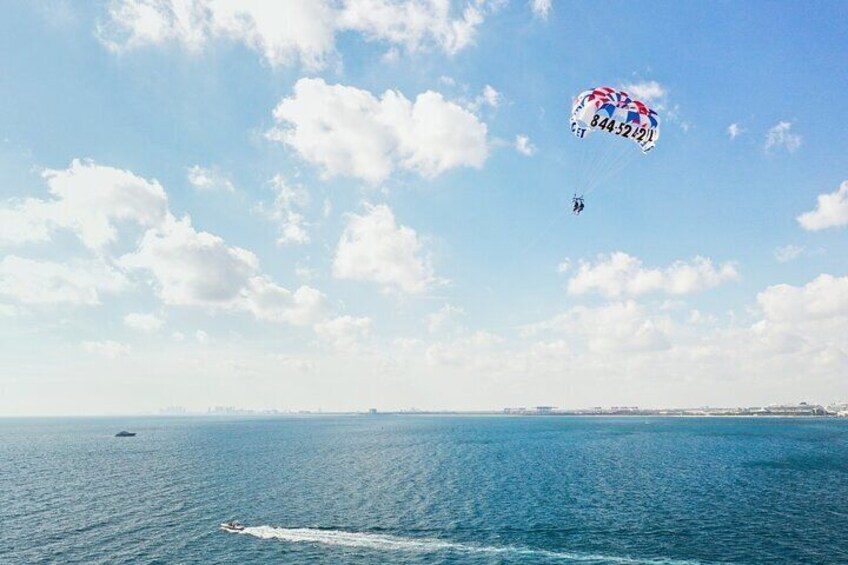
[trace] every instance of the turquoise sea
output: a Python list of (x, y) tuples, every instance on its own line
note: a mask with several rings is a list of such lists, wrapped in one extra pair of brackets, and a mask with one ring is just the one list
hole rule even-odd
[[(414, 563), (749, 564), (848, 563), (848, 419), (620, 418), (427, 416), (315, 416), (262, 418), (161, 418), (0, 419), (0, 563)], [(238, 518), (249, 527), (239, 535), (218, 530), (219, 522)], [(113, 438), (121, 428), (139, 432), (136, 438)]]

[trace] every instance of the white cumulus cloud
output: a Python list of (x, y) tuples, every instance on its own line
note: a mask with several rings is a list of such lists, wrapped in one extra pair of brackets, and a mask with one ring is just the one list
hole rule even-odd
[[(128, 275), (148, 273), (159, 297), (167, 304), (208, 306), (250, 312), (259, 319), (309, 325), (324, 317), (325, 297), (320, 291), (304, 286), (292, 291), (279, 286), (260, 271), (257, 257), (249, 250), (227, 245), (223, 239), (211, 233), (195, 230), (188, 215), (179, 220), (170, 213), (166, 192), (158, 182), (146, 180), (128, 171), (75, 159), (67, 169), (43, 172), (53, 199), (28, 199), (0, 209), (0, 220), (5, 220), (0, 243), (21, 243), (29, 241), (49, 241), (55, 230), (66, 229), (76, 234), (84, 245), (96, 252), (97, 259), (76, 259), (59, 263), (7, 256), (0, 263), (0, 293), (24, 303), (36, 304), (61, 303), (99, 305), (102, 293), (117, 293), (130, 286)], [(116, 241), (127, 222), (143, 229), (134, 250), (117, 259), (107, 245)], [(280, 185), (275, 210), (296, 205), (302, 197)], [(124, 322), (137, 329), (152, 328), (157, 322), (140, 314), (130, 314)], [(125, 271), (115, 270), (113, 264)]]
[(358, 33), (367, 40), (387, 44), (395, 55), (400, 47), (409, 52), (437, 49), (452, 55), (472, 44), (486, 14), (498, 6), (499, 2), (484, 0), (453, 2), (441, 0), (410, 0), (403, 2), (391, 0), (287, 0), (283, 2), (256, 0), (111, 0), (105, 18), (98, 24), (98, 38), (109, 50), (119, 53), (154, 45), (175, 44), (193, 52), (200, 52), (213, 40), (223, 39), (240, 43), (258, 53), (273, 67), (288, 66), (299, 62), (309, 69), (320, 69), (337, 56), (335, 41), (338, 34), (346, 32)]
[(129, 281), (122, 273), (102, 262), (94, 260), (88, 261), (77, 260), (60, 263), (36, 260), (9, 255), (0, 260), (0, 295), (4, 295), (24, 304), (47, 304), (100, 305), (102, 293), (119, 293), (129, 288)]
[(454, 338), (449, 342), (434, 343), (425, 350), (425, 358), (428, 365), (448, 367), (463, 367), (475, 370), (495, 371), (503, 360), (499, 354), (498, 347), (503, 347), (504, 339), (497, 335), (484, 331), (475, 331)]
[(52, 199), (28, 199), (0, 209), (0, 243), (23, 243), (29, 241), (49, 241), (54, 231), (61, 228), (71, 230), (88, 248), (99, 249), (116, 240), (119, 222), (128, 221), (143, 227), (156, 226), (165, 219), (167, 212), (167, 198), (161, 185), (156, 181), (148, 181), (128, 171), (96, 164), (90, 161), (74, 160), (67, 169), (56, 170), (48, 169), (42, 175), (48, 186)]
[(123, 320), (126, 326), (135, 330), (147, 333), (155, 333), (162, 327), (164, 322), (159, 317), (154, 314), (134, 313), (130, 313), (125, 316)]
[(565, 336), (573, 345), (579, 347), (583, 343), (589, 352), (604, 354), (619, 352), (637, 353), (664, 350), (671, 347), (671, 323), (668, 317), (651, 315), (644, 307), (631, 300), (621, 302), (614, 302), (598, 307), (577, 306), (546, 321), (537, 323), (524, 328), (525, 336), (532, 336), (542, 333), (551, 333), (558, 336)]
[(589, 261), (581, 261), (578, 270), (570, 279), (568, 285), (568, 293), (577, 295), (592, 292), (597, 292), (608, 297), (636, 296), (652, 292), (662, 292), (675, 295), (683, 295), (715, 287), (725, 282), (737, 279), (738, 273), (732, 263), (725, 263), (716, 269), (711, 260), (701, 257), (696, 257), (690, 261), (677, 261), (664, 268), (655, 268), (645, 267), (640, 259), (623, 252), (615, 252), (608, 255), (600, 255), (595, 262)]
[(338, 350), (350, 352), (358, 351), (362, 340), (368, 337), (371, 333), (372, 323), (371, 318), (363, 317), (341, 316), (314, 325), (314, 330), (320, 338)]
[(322, 79), (304, 79), (296, 82), (293, 95), (280, 101), (274, 111), (274, 118), (279, 125), (268, 133), (269, 138), (284, 143), (293, 149), (305, 160), (321, 167), (328, 176), (342, 175), (356, 177), (375, 183), (383, 181), (396, 169), (411, 171), (430, 178), (453, 168), (464, 166), (481, 168), (488, 155), (487, 128), (471, 111), (445, 99), (440, 93), (429, 91), (419, 94), (413, 103), (398, 91), (389, 90), (378, 97), (365, 90), (343, 85), (328, 85)]
[(639, 352), (663, 350), (670, 347), (668, 332), (661, 321), (654, 320), (633, 300), (622, 303), (616, 303), (596, 308), (577, 307), (571, 314), (577, 321), (579, 330), (587, 339), (587, 344), (590, 351), (603, 353), (616, 352)]
[(401, 45), (409, 51), (417, 51), (433, 45), (450, 54), (454, 54), (473, 43), (477, 27), (483, 23), (487, 12), (498, 6), (499, 2), (487, 0), (472, 0), (464, 2), (452, 2), (441, 0), (410, 0), (402, 3), (389, 0), (345, 0), (340, 17), (340, 28), (361, 32), (366, 38), (379, 40), (395, 45)]
[(250, 279), (247, 286), (242, 292), (241, 300), (237, 303), (237, 307), (247, 309), (259, 319), (277, 322), (285, 322), (293, 325), (304, 326), (312, 324), (326, 317), (327, 303), (326, 296), (318, 290), (308, 286), (300, 286), (293, 292), (286, 289), (276, 284), (268, 276), (255, 276)]
[(136, 251), (121, 258), (121, 265), (129, 269), (147, 269), (153, 274), (158, 285), (158, 293), (165, 303), (177, 305), (210, 305), (231, 303), (237, 299), (249, 279), (258, 271), (258, 260), (254, 254), (244, 249), (226, 245), (223, 239), (207, 232), (198, 232), (192, 227), (190, 218), (186, 216), (181, 221), (173, 217), (160, 228), (147, 230)]
[(223, 239), (207, 232), (196, 231), (191, 224), (191, 219), (187, 216), (180, 220), (172, 218), (160, 228), (147, 231), (136, 251), (121, 257), (120, 264), (128, 269), (144, 269), (153, 275), (158, 294), (166, 304), (207, 306), (249, 311), (259, 319), (288, 322), (294, 324), (310, 324), (322, 315), (325, 296), (317, 290), (304, 286), (293, 292), (278, 285), (266, 276), (261, 274), (257, 257), (248, 250), (227, 245)]
[(827, 274), (821, 274), (815, 279), (801, 287), (784, 284), (770, 286), (757, 295), (757, 302), (764, 312), (768, 320), (783, 322), (796, 323), (811, 320), (831, 318), (837, 316), (848, 317), (848, 276), (838, 277)]
[(753, 346), (760, 348), (778, 360), (779, 365), (774, 369), (786, 371), (788, 363), (794, 365), (795, 375), (802, 371), (823, 371), (829, 375), (843, 374), (848, 366), (848, 349), (845, 338), (848, 333), (848, 276), (839, 277), (828, 274), (822, 274), (802, 286), (783, 284), (770, 286), (757, 295), (757, 302), (764, 315), (763, 319), (751, 326), (750, 331)]
[(51, 240), (52, 226), (47, 222), (50, 214), (46, 202), (38, 199), (27, 199), (22, 201), (11, 200), (6, 202), (5, 207), (0, 207), (0, 246), (17, 245), (34, 242), (47, 242)]
[(429, 256), (423, 254), (423, 245), (416, 232), (410, 227), (398, 225), (390, 208), (385, 205), (368, 206), (365, 215), (351, 214), (337, 248), (332, 269), (336, 278), (376, 282), (385, 287), (408, 293), (420, 293), (443, 281), (436, 277)]
[(844, 181), (836, 191), (832, 193), (822, 194), (817, 197), (817, 205), (815, 210), (801, 214), (797, 220), (805, 230), (816, 231), (834, 227), (848, 226), (848, 181)]

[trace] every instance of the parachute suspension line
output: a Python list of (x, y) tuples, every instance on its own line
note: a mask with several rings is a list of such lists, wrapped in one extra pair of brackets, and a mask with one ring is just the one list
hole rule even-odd
[(607, 184), (616, 174), (621, 165), (621, 159), (632, 156), (632, 148), (620, 143), (611, 143), (599, 136), (595, 136), (595, 140), (588, 140), (595, 144), (601, 144), (602, 148), (599, 150), (590, 146), (589, 148), (592, 156), (589, 162), (587, 188), (586, 193), (590, 193), (598, 188)]
[(593, 193), (598, 187), (607, 186), (612, 180), (617, 178), (619, 172), (624, 168), (629, 165), (638, 153), (633, 151), (633, 147), (628, 147), (624, 144), (610, 143), (606, 143), (603, 150), (595, 153), (594, 156), (590, 162), (584, 195)]
[[(599, 181), (606, 185), (613, 183), (614, 179), (619, 179), (619, 174), (623, 169), (628, 168), (632, 161), (637, 158), (638, 153), (630, 150), (632, 148), (624, 147), (620, 147), (612, 153), (606, 162), (599, 166), (603, 168), (597, 172)], [(620, 180), (614, 184), (619, 187), (624, 180)], [(597, 188), (601, 185), (596, 183), (592, 190)]]
[(561, 197), (555, 208), (556, 213), (544, 227), (537, 232), (522, 250), (522, 255), (524, 255), (532, 249), (541, 241), (543, 237), (550, 233), (553, 227), (557, 224), (561, 223), (564, 218), (571, 213), (571, 208), (570, 204), (572, 200), (571, 195)]
[[(579, 170), (576, 181), (580, 187), (579, 193), (585, 195), (590, 193), (605, 182), (607, 176), (604, 167), (604, 163), (606, 163), (617, 149), (614, 144), (602, 143), (607, 140), (599, 139), (595, 135), (594, 138), (585, 139), (582, 143)], [(597, 143), (601, 143), (600, 148)]]
[(522, 255), (524, 255), (536, 246), (542, 238), (550, 232), (554, 225), (558, 223), (570, 212), (570, 208), (566, 206), (558, 206), (559, 211), (543, 229), (539, 231), (536, 235), (525, 247), (522, 251)]

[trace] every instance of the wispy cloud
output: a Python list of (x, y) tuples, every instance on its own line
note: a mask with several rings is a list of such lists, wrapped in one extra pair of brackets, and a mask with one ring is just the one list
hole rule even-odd
[(536, 146), (530, 142), (529, 136), (524, 135), (517, 135), (515, 139), (514, 148), (521, 154), (528, 157), (533, 155), (536, 151)]
[(194, 165), (188, 169), (187, 174), (188, 181), (199, 190), (204, 191), (217, 191), (234, 192), (235, 189), (233, 184), (226, 174), (216, 167), (206, 168), (199, 165)]
[(790, 153), (794, 152), (802, 145), (802, 136), (798, 134), (792, 133), (793, 123), (782, 121), (767, 131), (765, 149), (767, 152), (775, 149), (783, 148)]
[(668, 89), (656, 81), (652, 80), (650, 81), (644, 81), (633, 83), (624, 84), (623, 89), (633, 96), (647, 104), (652, 104), (663, 103), (667, 97), (668, 93)]
[(738, 123), (733, 123), (728, 126), (727, 131), (731, 141), (740, 135), (745, 132), (744, 128)]
[(669, 123), (675, 123), (686, 133), (692, 128), (692, 124), (685, 120), (682, 115), (682, 111), (680, 105), (671, 101), (669, 94), (669, 88), (655, 80), (643, 80), (622, 85), (622, 89), (634, 97), (649, 105), (655, 110)]
[(309, 202), (309, 194), (303, 186), (289, 181), (282, 175), (276, 175), (271, 179), (270, 184), (276, 195), (272, 205), (259, 204), (256, 209), (259, 213), (276, 222), (279, 228), (279, 237), (276, 242), (280, 245), (290, 245), (305, 244), (310, 241), (310, 236), (308, 231), (309, 225), (304, 215), (304, 209)]
[(450, 304), (446, 304), (437, 311), (426, 316), (427, 328), (430, 333), (435, 333), (447, 327), (457, 318), (465, 315), (464, 309), (454, 306)]
[(552, 9), (552, 0), (530, 0), (530, 6), (532, 11), (534, 15), (542, 19), (546, 20), (548, 17)]
[(86, 351), (111, 358), (116, 358), (129, 355), (132, 347), (127, 344), (105, 339), (104, 341), (87, 341), (83, 343), (83, 347)]
[(43, 305), (58, 304), (93, 306), (101, 304), (101, 298), (106, 294), (116, 294), (126, 291), (130, 286), (130, 282), (124, 274), (101, 259), (83, 260), (67, 260), (59, 262), (31, 259), (8, 254), (0, 262), (0, 294), (25, 304)]
[(783, 263), (791, 262), (801, 256), (804, 252), (804, 247), (791, 244), (775, 248), (774, 257), (778, 262)]

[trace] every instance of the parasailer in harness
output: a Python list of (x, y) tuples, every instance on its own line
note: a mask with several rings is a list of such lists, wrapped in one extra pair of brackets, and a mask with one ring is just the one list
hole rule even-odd
[(583, 210), (585, 206), (582, 195), (577, 197), (576, 193), (573, 198), (573, 208), (572, 210), (575, 215), (579, 215)]

